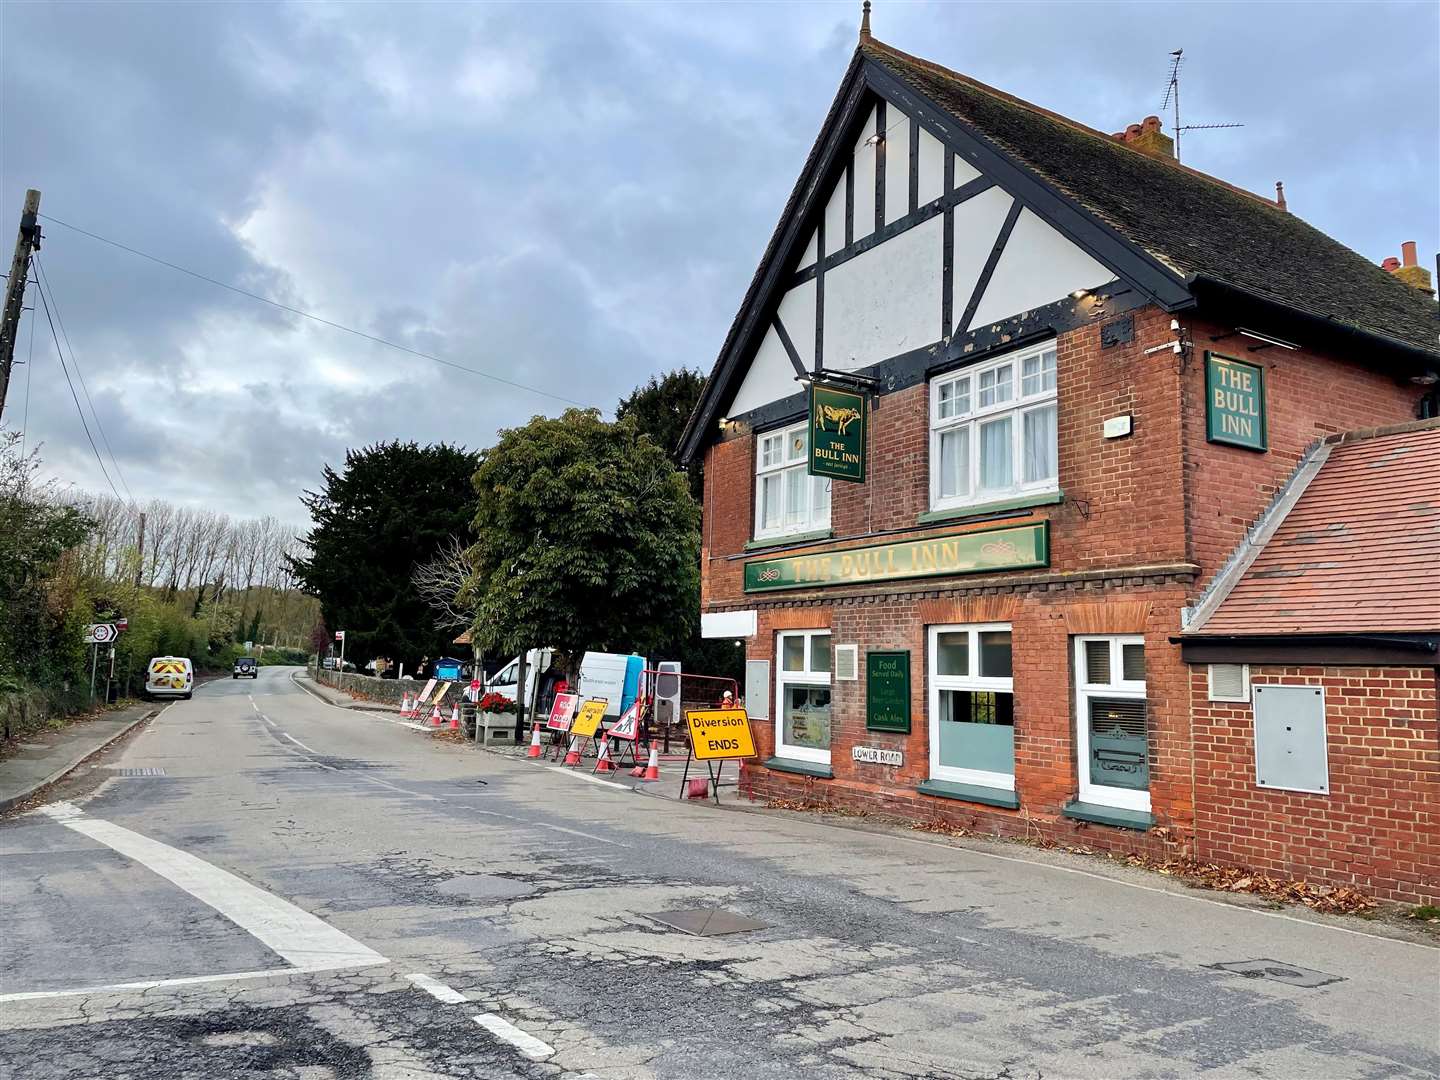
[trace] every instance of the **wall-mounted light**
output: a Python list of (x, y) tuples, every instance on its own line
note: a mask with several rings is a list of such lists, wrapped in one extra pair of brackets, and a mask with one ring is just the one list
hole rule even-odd
[(1082, 288), (1072, 291), (1070, 295), (1072, 299), (1079, 300), (1088, 295), (1088, 290)]
[(884, 141), (884, 137), (883, 133), (874, 133), (863, 143), (867, 147), (875, 147)]
[(1243, 336), (1262, 342), (1263, 346), (1277, 346), (1289, 350), (1298, 350), (1299, 346), (1290, 342), (1263, 334), (1241, 327), (1237, 327), (1238, 332)]
[(719, 430), (723, 433), (731, 421), (727, 418), (720, 418), (718, 422)]

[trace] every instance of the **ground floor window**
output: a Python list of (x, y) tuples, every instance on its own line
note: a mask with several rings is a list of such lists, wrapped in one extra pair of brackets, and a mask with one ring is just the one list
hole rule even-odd
[(1011, 626), (1004, 624), (931, 626), (928, 633), (930, 779), (1014, 790), (1014, 719)]
[(829, 631), (790, 631), (777, 634), (776, 644), (777, 668), (777, 756), (825, 764), (830, 764), (831, 716), (831, 641)]
[(1148, 761), (1149, 755), (1144, 638), (1137, 636), (1076, 637), (1075, 658), (1078, 783), (1081, 801), (1146, 812), (1150, 810)]

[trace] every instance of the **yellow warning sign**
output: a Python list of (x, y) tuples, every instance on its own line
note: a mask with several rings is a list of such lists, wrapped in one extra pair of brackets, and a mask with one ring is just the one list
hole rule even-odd
[(608, 698), (587, 699), (581, 706), (579, 712), (570, 727), (570, 733), (575, 736), (589, 738), (595, 736), (608, 704)]
[(698, 760), (732, 759), (754, 757), (756, 752), (747, 714), (744, 709), (728, 709), (687, 711), (686, 716), (694, 757)]

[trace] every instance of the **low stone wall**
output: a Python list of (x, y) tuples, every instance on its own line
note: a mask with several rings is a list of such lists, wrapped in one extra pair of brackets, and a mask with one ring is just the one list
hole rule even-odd
[(356, 699), (399, 706), (405, 693), (416, 694), (423, 687), (424, 683), (413, 680), (382, 679), (348, 672), (340, 673), (322, 668), (318, 670), (312, 668), (311, 673), (319, 682), (338, 689)]

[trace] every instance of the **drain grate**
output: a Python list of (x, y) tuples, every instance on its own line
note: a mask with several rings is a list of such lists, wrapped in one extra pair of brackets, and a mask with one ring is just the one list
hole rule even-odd
[(1227, 962), (1206, 966), (1213, 969), (1252, 979), (1264, 978), (1303, 988), (1315, 988), (1345, 980), (1341, 977), (1269, 959)]
[(769, 925), (721, 908), (702, 908), (698, 909), (647, 913), (645, 917), (695, 936), (714, 936), (752, 931), (769, 928)]
[(165, 769), (158, 767), (133, 767), (105, 766), (119, 777), (139, 777), (162, 776), (166, 775)]

